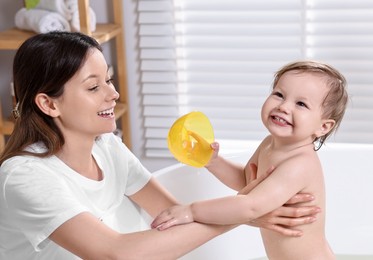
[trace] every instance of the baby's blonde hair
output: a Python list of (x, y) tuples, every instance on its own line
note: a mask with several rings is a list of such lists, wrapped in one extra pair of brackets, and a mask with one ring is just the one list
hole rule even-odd
[(286, 72), (293, 71), (300, 73), (314, 73), (327, 78), (326, 83), (329, 88), (329, 90), (323, 101), (322, 106), (323, 113), (322, 115), (323, 119), (333, 119), (335, 122), (333, 129), (323, 136), (319, 137), (314, 140), (315, 146), (315, 150), (319, 150), (327, 138), (338, 129), (345, 113), (348, 101), (348, 94), (346, 88), (347, 85), (345, 77), (337, 70), (329, 65), (318, 61), (298, 61), (287, 64), (275, 73), (273, 88), (276, 86), (279, 80)]

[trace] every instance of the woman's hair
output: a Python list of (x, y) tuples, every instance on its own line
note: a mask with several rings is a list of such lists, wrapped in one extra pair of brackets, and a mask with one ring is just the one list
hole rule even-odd
[[(87, 54), (91, 48), (95, 48), (102, 51), (101, 47), (96, 40), (86, 35), (77, 32), (73, 33), (67, 32), (49, 32), (51, 33), (38, 34), (26, 40), (20, 47), (15, 55), (13, 67), (13, 79), (17, 104), (15, 113), (18, 117), (16, 120), (14, 130), (8, 141), (4, 151), (0, 157), (0, 164), (10, 157), (23, 154), (31, 154), (42, 157), (53, 155), (60, 150), (64, 143), (64, 138), (62, 133), (55, 123), (53, 118), (41, 111), (35, 102), (36, 95), (43, 92), (50, 97), (57, 98), (63, 94), (65, 83), (70, 80), (85, 62)], [(43, 153), (33, 153), (29, 151), (25, 151), (25, 147), (37, 142), (42, 142), (45, 146), (47, 150)]]
[(332, 130), (323, 136), (314, 139), (315, 150), (319, 150), (328, 137), (339, 128), (342, 119), (346, 110), (348, 99), (348, 94), (346, 88), (347, 83), (343, 75), (334, 68), (327, 64), (315, 61), (297, 61), (288, 64), (275, 73), (273, 88), (276, 86), (280, 78), (287, 72), (292, 71), (298, 73), (313, 73), (321, 77), (325, 77), (327, 86), (329, 90), (324, 99), (322, 105), (322, 115), (323, 119), (334, 119), (335, 124)]

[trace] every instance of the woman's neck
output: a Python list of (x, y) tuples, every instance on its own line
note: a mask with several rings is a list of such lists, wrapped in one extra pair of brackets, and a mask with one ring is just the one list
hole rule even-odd
[(81, 140), (77, 141), (69, 140), (65, 140), (65, 143), (60, 151), (55, 155), (63, 162), (72, 169), (78, 173), (90, 179), (97, 180), (102, 180), (102, 174), (100, 169), (97, 163), (92, 154), (92, 152), (94, 141), (90, 141), (84, 142)]

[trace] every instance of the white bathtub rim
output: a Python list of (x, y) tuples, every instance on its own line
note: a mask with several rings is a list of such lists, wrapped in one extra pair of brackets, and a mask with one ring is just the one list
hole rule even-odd
[[(352, 151), (373, 151), (373, 144), (349, 143), (335, 143), (331, 142), (333, 143), (328, 143), (324, 144), (318, 152), (320, 154), (335, 151), (347, 150)], [(253, 140), (251, 141), (244, 141), (246, 149), (241, 148), (233, 152), (229, 149), (224, 152), (223, 148), (220, 155), (228, 159), (243, 158), (243, 156), (246, 156), (248, 161), (252, 154), (256, 149), (260, 143), (260, 141)], [(185, 167), (193, 167), (180, 162), (174, 164), (158, 170), (152, 173), (157, 177), (167, 172), (172, 171)], [(205, 169), (203, 166), (201, 169)]]

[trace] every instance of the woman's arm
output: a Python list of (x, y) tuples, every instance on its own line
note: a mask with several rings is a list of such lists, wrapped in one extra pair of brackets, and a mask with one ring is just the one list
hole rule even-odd
[[(73, 253), (84, 259), (152, 259), (155, 255), (161, 259), (176, 259), (187, 253), (211, 239), (232, 229), (234, 226), (205, 225), (207, 224), (192, 223), (173, 227), (161, 232), (155, 229), (127, 234), (121, 234), (111, 229), (89, 213), (81, 213), (64, 223), (51, 234), (49, 238), (56, 243)], [(285, 209), (280, 209), (249, 224), (254, 226), (258, 226), (270, 229), (289, 236), (297, 236), (301, 235), (300, 231), (291, 228), (291, 226), (296, 226), (312, 222), (311, 217), (306, 217), (313, 213), (311, 208), (302, 210), (290, 207)], [(131, 197), (131, 198), (153, 216), (170, 206), (175, 205), (176, 200), (157, 183), (153, 178), (145, 187)], [(281, 227), (286, 224), (289, 228)]]
[(63, 224), (51, 234), (50, 239), (71, 252), (84, 259), (153, 259), (155, 255), (160, 259), (176, 259), (216, 236), (230, 229), (228, 226), (220, 226), (204, 225), (196, 223), (174, 227), (165, 232), (161, 232), (157, 230), (150, 230), (126, 234), (121, 234), (116, 232), (105, 225), (89, 213), (81, 213)]
[(170, 193), (157, 181), (152, 177), (146, 185), (138, 192), (129, 197), (133, 201), (143, 209), (151, 216), (154, 217), (160, 213), (160, 211), (175, 205), (179, 204), (176, 198)]
[(311, 202), (315, 199), (313, 195), (304, 193), (300, 193), (295, 195), (285, 204), (281, 207), (277, 209), (247, 223), (250, 226), (263, 228), (274, 231), (281, 234), (286, 236), (290, 236), (294, 237), (303, 235), (303, 231), (296, 228), (302, 225), (312, 223), (317, 220), (317, 214), (321, 212), (320, 208), (316, 206), (298, 206), (304, 203)]
[[(64, 223), (49, 236), (51, 240), (73, 253), (84, 259), (152, 259), (155, 255), (160, 259), (176, 259), (187, 253), (211, 239), (233, 228), (233, 226), (218, 226), (193, 223), (187, 225), (179, 226), (170, 229), (165, 232), (161, 232), (157, 230), (150, 230), (125, 234), (121, 234), (111, 229), (89, 213), (81, 213)], [(175, 205), (176, 200), (167, 192), (152, 178), (145, 187), (131, 197), (131, 199), (145, 209), (149, 214), (154, 216), (169, 206)]]

